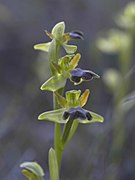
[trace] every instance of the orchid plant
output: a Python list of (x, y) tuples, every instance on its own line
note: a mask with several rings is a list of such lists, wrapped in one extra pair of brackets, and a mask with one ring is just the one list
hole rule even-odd
[[(49, 154), (48, 159), (49, 163), (50, 179), (53, 180), (59, 180), (59, 175), (61, 164), (62, 157), (64, 149), (67, 144), (72, 138), (77, 129), (77, 128), (80, 123), (84, 124), (88, 124), (96, 122), (103, 122), (103, 117), (95, 113), (85, 109), (83, 107), (87, 102), (90, 92), (87, 88), (81, 95), (81, 90), (71, 90), (64, 93), (64, 89), (68, 78), (74, 85), (78, 85), (84, 81), (89, 81), (95, 78), (99, 78), (99, 75), (89, 70), (85, 70), (77, 67), (81, 57), (81, 53), (76, 53), (77, 49), (77, 46), (68, 44), (69, 41), (79, 39), (83, 39), (83, 33), (78, 31), (74, 31), (65, 33), (65, 22), (58, 22), (53, 28), (51, 32), (45, 31), (47, 36), (52, 40), (46, 43), (38, 44), (34, 46), (34, 49), (44, 51), (49, 54), (49, 61), (51, 72), (51, 77), (41, 86), (41, 90), (45, 90), (53, 92), (53, 110), (44, 112), (38, 116), (38, 120), (46, 120), (54, 122), (55, 126), (54, 141), (54, 147), (49, 149)], [(23, 167), (22, 173), (30, 180), (43, 180), (45, 176), (43, 170), (39, 164), (35, 162), (25, 162), (21, 164), (22, 169)], [(60, 52), (62, 46), (67, 54), (60, 58)]]

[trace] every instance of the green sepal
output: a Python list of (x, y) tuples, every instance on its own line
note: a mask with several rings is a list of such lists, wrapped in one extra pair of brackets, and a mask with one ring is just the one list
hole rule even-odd
[(38, 120), (47, 120), (57, 123), (62, 123), (62, 124), (67, 122), (67, 120), (63, 120), (63, 113), (64, 113), (66, 109), (65, 108), (61, 108), (61, 109), (49, 111), (43, 113), (39, 115)]
[(23, 168), (22, 173), (27, 177), (28, 177), (29, 180), (43, 180), (43, 176), (45, 175), (43, 170), (40, 165), (36, 162), (25, 162), (21, 164), (20, 167)]
[(72, 54), (76, 52), (77, 50), (77, 46), (73, 45), (68, 45), (65, 43), (63, 43), (63, 47), (68, 54)]
[(49, 79), (41, 86), (41, 90), (46, 90), (54, 92), (57, 91), (57, 90), (62, 88), (65, 87), (66, 82), (66, 78), (61, 74), (57, 74), (56, 76), (53, 76)]
[[(66, 110), (66, 108), (61, 108), (61, 109), (50, 111), (45, 112), (39, 115), (38, 120), (47, 120), (57, 123), (66, 124), (68, 122), (68, 118), (67, 120), (63, 120), (63, 115)], [(74, 119), (77, 120), (79, 123), (86, 124), (97, 122), (103, 122), (104, 120), (105, 119), (101, 116), (93, 112), (89, 111), (90, 115), (91, 113), (92, 119), (92, 120), (83, 119), (85, 120), (80, 119)]]
[(54, 38), (51, 42), (51, 44), (50, 44), (48, 52), (50, 57), (49, 56), (49, 61), (52, 62), (53, 62), (57, 63), (58, 59), (56, 58), (58, 58), (56, 54), (56, 51), (60, 48), (60, 44), (56, 43), (56, 41)]
[(59, 173), (57, 159), (55, 151), (53, 148), (50, 148), (49, 153), (49, 164), (50, 176), (50, 180), (59, 180)]
[(49, 43), (43, 43), (35, 45), (34, 44), (34, 49), (37, 50), (39, 50), (47, 52), (49, 51), (49, 49), (51, 42), (47, 42)]
[(63, 37), (65, 29), (65, 23), (64, 22), (60, 22), (58, 23), (53, 27), (52, 32), (51, 32), (54, 38), (59, 41), (63, 41)]

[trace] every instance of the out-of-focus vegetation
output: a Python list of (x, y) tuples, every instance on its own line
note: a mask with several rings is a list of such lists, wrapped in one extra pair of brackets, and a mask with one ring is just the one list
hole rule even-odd
[[(104, 124), (95, 124), (88, 126), (82, 125), (67, 148), (63, 160), (61, 179), (68, 180), (92, 180), (90, 179), (98, 180), (105, 179), (109, 180), (114, 179), (118, 180), (135, 179), (135, 145), (134, 138), (135, 134), (134, 130), (135, 124), (135, 111), (132, 105), (134, 104), (134, 91), (135, 87), (134, 80), (135, 69), (134, 64), (134, 60), (135, 56), (134, 51), (134, 24), (130, 23), (131, 27), (127, 28), (125, 24), (129, 23), (129, 16), (134, 18), (134, 10), (128, 11), (122, 11), (129, 0), (113, 0), (109, 1), (103, 0), (89, 0), (85, 1), (81, 0), (57, 0), (59, 1), (52, 0), (48, 1), (40, 0), (19, 1), (15, 0), (7, 1), (2, 0), (0, 3), (0, 76), (1, 83), (0, 94), (0, 179), (5, 180), (22, 180), (26, 179), (21, 174), (19, 164), (25, 161), (36, 161), (40, 163), (45, 170), (47, 176), (48, 171), (47, 156), (48, 149), (53, 143), (53, 124), (45, 122), (37, 122), (37, 115), (44, 111), (52, 109), (52, 101), (51, 93), (45, 92), (41, 92), (39, 88), (43, 81), (49, 77), (50, 71), (45, 59), (47, 60), (47, 53), (39, 53), (33, 50), (33, 45), (38, 42), (45, 42), (47, 39), (42, 30), (48, 29), (58, 22), (64, 20), (68, 27), (67, 31), (76, 28), (84, 32), (85, 38), (83, 42), (78, 42), (82, 56), (82, 60), (79, 64), (83, 67), (89, 67), (102, 76), (101, 80), (90, 83), (79, 85), (82, 89), (90, 87), (92, 96), (90, 101), (87, 105), (87, 109), (96, 110), (106, 118)], [(112, 38), (109, 34), (113, 34), (114, 41), (118, 41), (117, 47), (123, 46), (127, 48), (128, 44), (132, 44), (132, 48), (128, 48), (130, 52), (126, 53), (126, 50), (122, 50), (123, 53), (107, 53), (105, 52), (101, 53), (94, 43), (98, 34), (104, 34), (103, 31), (108, 35), (107, 38)], [(116, 26), (113, 20), (113, 16), (119, 26), (119, 30), (108, 31), (108, 29), (115, 28)], [(68, 90), (74, 88), (68, 81), (67, 86)], [(109, 52), (110, 45), (105, 44)], [(124, 79), (125, 82), (123, 87), (120, 86)], [(123, 109), (119, 108), (120, 101)], [(127, 22), (123, 17), (126, 14)], [(121, 36), (123, 37), (121, 42)]]

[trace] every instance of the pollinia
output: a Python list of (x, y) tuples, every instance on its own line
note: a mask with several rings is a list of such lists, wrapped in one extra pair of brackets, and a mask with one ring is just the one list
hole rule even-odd
[[(53, 28), (51, 32), (45, 31), (47, 36), (52, 40), (46, 43), (38, 44), (34, 46), (34, 49), (44, 51), (49, 54), (49, 61), (51, 72), (51, 77), (41, 86), (41, 90), (50, 91), (53, 93), (53, 110), (44, 112), (38, 116), (38, 120), (46, 120), (54, 122), (55, 126), (54, 139), (54, 147), (51, 147), (48, 154), (50, 180), (59, 180), (59, 175), (61, 164), (62, 157), (64, 149), (67, 144), (72, 138), (77, 129), (77, 128), (80, 123), (84, 124), (88, 124), (96, 122), (103, 122), (103, 117), (95, 113), (90, 111), (83, 108), (87, 101), (90, 93), (89, 89), (86, 89), (82, 94), (80, 90), (71, 90), (64, 93), (64, 89), (68, 78), (75, 86), (85, 81), (90, 81), (95, 78), (99, 78), (99, 76), (95, 73), (93, 71), (81, 69), (82, 68), (77, 67), (81, 57), (81, 53), (76, 53), (78, 47), (74, 45), (69, 45), (68, 42), (72, 40), (83, 39), (83, 33), (78, 31), (74, 31), (65, 33), (65, 22), (61, 22), (56, 24)], [(45, 178), (45, 174), (43, 170), (39, 164), (35, 162), (25, 162), (21, 164), (22, 169), (23, 167), (22, 173), (30, 180), (42, 180)], [(66, 55), (60, 58), (60, 52), (61, 48), (65, 49)]]

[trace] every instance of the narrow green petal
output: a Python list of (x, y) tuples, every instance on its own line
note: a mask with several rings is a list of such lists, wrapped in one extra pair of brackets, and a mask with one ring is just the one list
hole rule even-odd
[(64, 113), (66, 109), (65, 108), (61, 108), (61, 109), (50, 111), (45, 112), (39, 115), (38, 120), (47, 120), (58, 123), (65, 123), (68, 121), (64, 120), (63, 119), (63, 113)]
[(73, 45), (68, 45), (63, 43), (63, 47), (68, 54), (72, 54), (76, 52), (77, 48), (77, 46)]
[(47, 42), (49, 43), (43, 43), (35, 45), (34, 44), (34, 49), (37, 50), (39, 50), (47, 52), (49, 51), (49, 47), (51, 43), (52, 42)]
[(86, 104), (90, 93), (89, 89), (86, 89), (84, 93), (83, 93), (79, 99), (80, 103), (81, 108), (82, 107)]
[(46, 90), (54, 92), (59, 89), (64, 87), (66, 82), (66, 78), (61, 74), (57, 74), (59, 75), (53, 76), (49, 79), (41, 86), (41, 90)]
[(70, 70), (71, 70), (77, 67), (78, 65), (78, 63), (81, 57), (81, 54), (77, 53), (71, 60), (69, 64), (70, 68)]

